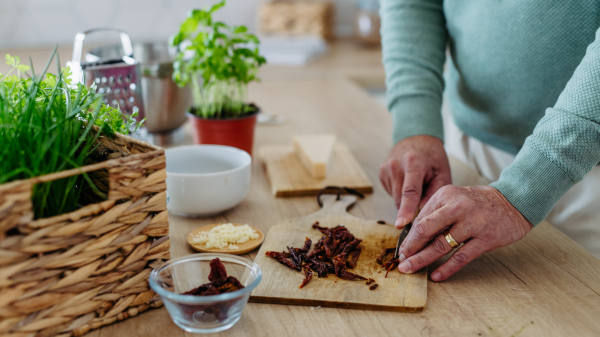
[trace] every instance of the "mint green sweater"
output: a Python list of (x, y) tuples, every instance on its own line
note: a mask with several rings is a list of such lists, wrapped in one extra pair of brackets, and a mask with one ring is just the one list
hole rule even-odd
[[(542, 221), (562, 195), (600, 161), (600, 0), (381, 0), (383, 62), (385, 67), (388, 104), (394, 123), (394, 142), (413, 135), (431, 135), (443, 139), (441, 108), (444, 85), (454, 121), (466, 134), (483, 142), (517, 155), (514, 163), (503, 171), (498, 182), (491, 183), (534, 225)], [(447, 45), (452, 56), (447, 65), (446, 79), (442, 75)]]

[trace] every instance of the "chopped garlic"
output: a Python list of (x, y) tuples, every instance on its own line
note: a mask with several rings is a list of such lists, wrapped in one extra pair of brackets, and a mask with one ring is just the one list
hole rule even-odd
[(259, 237), (258, 232), (248, 225), (237, 226), (237, 227), (230, 223), (217, 226), (206, 232), (203, 231), (194, 236), (191, 241), (192, 244), (206, 244), (206, 249), (216, 248), (219, 249), (227, 248), (230, 250), (237, 250), (240, 248), (236, 244), (241, 244), (253, 239), (258, 239)]

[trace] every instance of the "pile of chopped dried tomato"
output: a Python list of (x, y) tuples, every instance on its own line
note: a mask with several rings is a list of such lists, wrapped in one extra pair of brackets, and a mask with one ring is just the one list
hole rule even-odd
[(366, 278), (348, 271), (345, 269), (353, 269), (356, 265), (362, 249), (359, 244), (363, 241), (356, 238), (342, 224), (332, 228), (320, 227), (317, 221), (312, 227), (321, 231), (324, 235), (314, 246), (313, 250), (309, 252), (313, 241), (306, 237), (304, 248), (293, 248), (287, 247), (288, 252), (281, 252), (267, 251), (266, 255), (272, 257), (282, 264), (292, 269), (299, 271), (303, 271), (305, 276), (299, 288), (303, 288), (312, 279), (313, 271), (316, 272), (319, 278), (328, 276), (328, 274), (334, 274), (341, 279), (350, 280), (366, 280)]
[(182, 294), (186, 295), (205, 296), (214, 295), (231, 292), (244, 288), (244, 286), (240, 283), (238, 279), (232, 276), (227, 277), (227, 271), (219, 258), (215, 258), (210, 263), (211, 270), (208, 278), (210, 282), (202, 285)]

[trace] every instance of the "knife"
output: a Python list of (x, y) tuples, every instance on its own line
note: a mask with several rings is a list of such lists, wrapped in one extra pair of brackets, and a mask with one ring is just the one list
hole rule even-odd
[(408, 234), (412, 226), (412, 222), (405, 226), (399, 236), (396, 247), (394, 255), (394, 259), (398, 259), (399, 257), (399, 250), (402, 243)]

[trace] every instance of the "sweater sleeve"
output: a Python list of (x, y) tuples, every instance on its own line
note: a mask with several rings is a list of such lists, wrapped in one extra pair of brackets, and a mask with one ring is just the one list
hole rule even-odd
[(380, 10), (383, 60), (386, 76), (388, 110), (392, 113), (393, 123), (393, 139), (394, 143), (413, 135), (430, 135), (443, 139), (443, 127), (441, 113), (442, 95), (444, 87), (443, 69), (447, 36), (442, 0), (382, 0)]
[(578, 66), (553, 108), (548, 108), (545, 115), (538, 123), (532, 134), (527, 138), (523, 147), (518, 154), (514, 162), (503, 171), (498, 181), (491, 184), (505, 196), (510, 203), (514, 206), (534, 225), (540, 223), (547, 215), (559, 199), (577, 182), (583, 179), (584, 175), (600, 162), (600, 29), (598, 29), (594, 43), (590, 44), (582, 61)]

